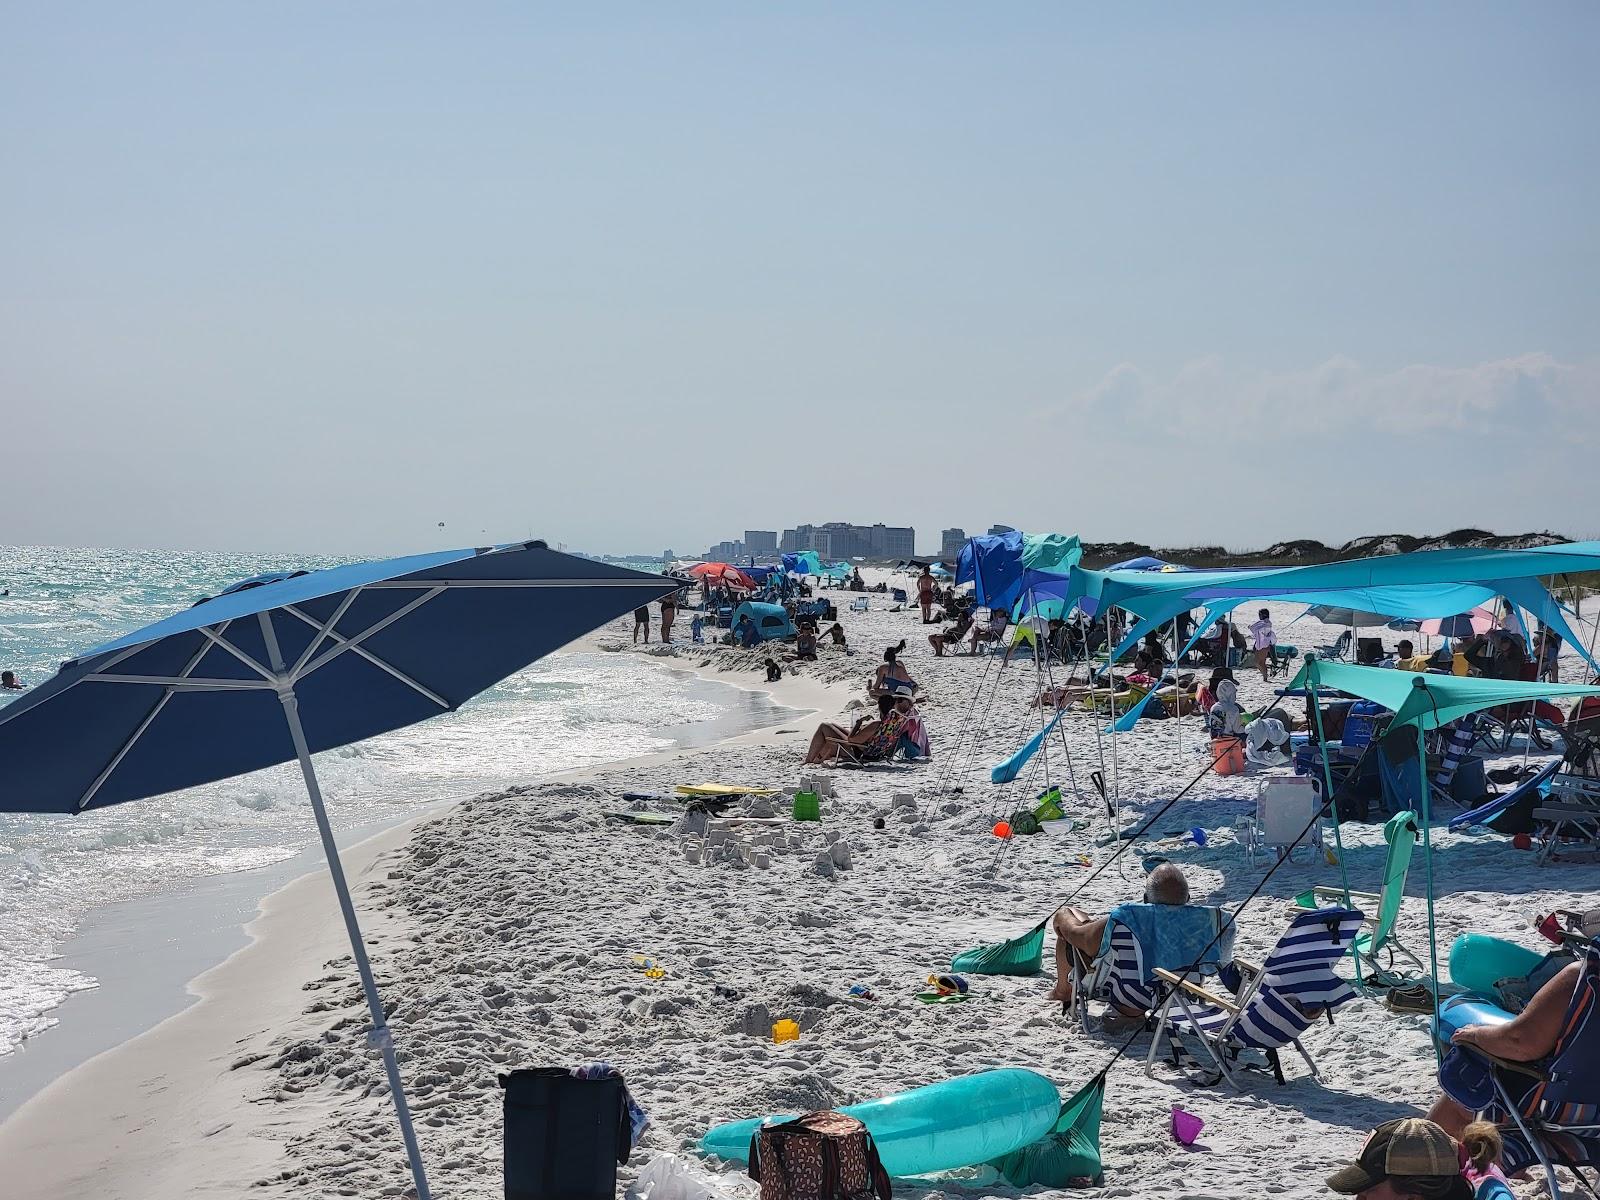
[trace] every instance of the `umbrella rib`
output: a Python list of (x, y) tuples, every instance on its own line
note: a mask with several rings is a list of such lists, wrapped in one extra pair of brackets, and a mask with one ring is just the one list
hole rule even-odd
[(438, 585), (353, 637), (341, 640), (340, 644), (323, 653), (302, 670), (298, 677), (305, 678), (345, 652), (358, 649), (361, 643), (380, 632), (444, 591), (448, 585)]
[[(293, 605), (287, 605), (283, 610), (310, 624), (322, 628), (325, 634), (366, 661), (404, 683), (446, 710), (451, 708), (450, 702), (361, 646), (347, 644), (349, 640), (325, 627)], [(298, 674), (292, 669), (290, 674), (296, 681), (309, 671)]]
[(291, 677), (297, 676), (321, 645), (326, 637), (333, 634), (335, 628), (362, 589), (358, 587), (350, 590), (345, 596), (329, 619), (324, 623), (311, 618), (295, 605), (285, 605), (285, 610), (317, 628), (318, 634), (310, 642), (289, 671)]
[(213, 643), (233, 655), (246, 665), (258, 673), (266, 681), (275, 682), (274, 674), (237, 647), (220, 636), (209, 627), (201, 626), (197, 631)]
[[(155, 720), (178, 689), (169, 684), (145, 717), (125, 741), (107, 765), (99, 774), (78, 802), (79, 811), (86, 809), (94, 797), (138, 741)], [(210, 649), (210, 643), (203, 641), (200, 646), (181, 671), (178, 678), (188, 678)], [(221, 628), (225, 630), (228, 623), (224, 622)]]
[(207, 690), (270, 690), (273, 686), (272, 682), (235, 679), (187, 678), (182, 676), (109, 674), (96, 672), (83, 676), (80, 682), (111, 683), (120, 683), (151, 686), (170, 686), (178, 690), (202, 691)]

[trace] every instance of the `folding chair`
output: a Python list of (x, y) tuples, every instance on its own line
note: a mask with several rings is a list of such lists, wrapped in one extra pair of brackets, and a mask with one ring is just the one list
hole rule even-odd
[(868, 598), (863, 595), (852, 600), (849, 607), (851, 612), (864, 612), (869, 611), (870, 607)]
[(1199, 963), (1170, 962), (1166, 964), (1187, 972), (1212, 973), (1231, 959), (1233, 928), (1219, 908), (1208, 906), (1182, 906), (1147, 904), (1130, 904), (1114, 909), (1107, 919), (1110, 933), (1107, 951), (1085, 967), (1073, 954), (1073, 1007), (1080, 1025), (1087, 1032), (1093, 1031), (1088, 1005), (1090, 1000), (1101, 1000), (1135, 1011), (1148, 1013), (1157, 999), (1153, 970), (1162, 965), (1149, 953), (1129, 926), (1118, 919), (1118, 913), (1128, 913), (1131, 920), (1140, 914), (1132, 910), (1142, 910), (1151, 921), (1191, 921), (1206, 928), (1210, 945)]
[(1600, 858), (1600, 778), (1557, 772), (1549, 778), (1547, 799), (1532, 810), (1538, 847), (1535, 862), (1542, 866), (1557, 861), (1593, 861)]
[(1286, 853), (1292, 862), (1295, 851), (1304, 845), (1314, 856), (1322, 846), (1321, 822), (1317, 818), (1321, 806), (1320, 787), (1309, 775), (1267, 779), (1258, 790), (1256, 813), (1246, 838), (1247, 861), (1253, 865), (1257, 855)]
[[(1562, 1197), (1555, 1166), (1567, 1167), (1593, 1195), (1596, 1188), (1583, 1178), (1582, 1170), (1592, 1171), (1600, 1183), (1600, 939), (1589, 942), (1579, 980), (1565, 1015), (1554, 1051), (1541, 1064), (1503, 1060), (1471, 1046), (1452, 1047), (1439, 1075), (1452, 1097), (1477, 1109), (1499, 1127), (1505, 1146), (1501, 1167), (1512, 1176), (1537, 1164), (1544, 1169), (1550, 1195), (1558, 1200)], [(1477, 1077), (1469, 1082), (1477, 1097), (1460, 1094), (1461, 1066), (1478, 1067)]]
[[(1419, 836), (1415, 812), (1405, 811), (1395, 815), (1384, 825), (1384, 836), (1388, 846), (1381, 893), (1349, 892), (1351, 903), (1360, 903), (1365, 911), (1376, 911), (1376, 917), (1363, 916), (1367, 929), (1355, 938), (1354, 947), (1362, 973), (1381, 984), (1391, 986), (1404, 980), (1394, 970), (1396, 958), (1401, 959), (1410, 971), (1425, 971), (1422, 961), (1398, 940), (1395, 929), (1403, 897), (1411, 858)], [(1320, 903), (1345, 901), (1342, 889), (1319, 885), (1295, 897), (1297, 907), (1313, 909)]]
[(1353, 642), (1353, 634), (1347, 629), (1339, 634), (1333, 643), (1329, 646), (1321, 648), (1317, 651), (1319, 658), (1325, 661), (1334, 661), (1345, 660), (1350, 654)]
[(1146, 1063), (1146, 1074), (1153, 1074), (1156, 1056), (1165, 1046), (1174, 1051), (1174, 1061), (1183, 1062), (1176, 1035), (1192, 1032), (1222, 1077), (1238, 1089), (1242, 1056), (1248, 1051), (1261, 1052), (1280, 1086), (1285, 1082), (1278, 1051), (1291, 1046), (1302, 1056), (1314, 1078), (1319, 1076), (1315, 1062), (1298, 1039), (1324, 1013), (1332, 1024), (1332, 1012), (1355, 996), (1351, 986), (1333, 973), (1333, 966), (1348, 953), (1363, 924), (1364, 915), (1355, 909), (1329, 908), (1298, 914), (1260, 966), (1234, 959), (1242, 980), (1235, 1001), (1224, 999), (1183, 975), (1157, 968), (1155, 977), (1168, 987)]

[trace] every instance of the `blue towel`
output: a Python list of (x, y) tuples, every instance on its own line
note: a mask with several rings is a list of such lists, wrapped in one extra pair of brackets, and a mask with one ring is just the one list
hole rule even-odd
[(1146, 982), (1153, 980), (1156, 968), (1180, 972), (1202, 963), (1216, 964), (1231, 959), (1232, 924), (1222, 938), (1217, 937), (1224, 916), (1217, 908), (1191, 905), (1180, 906), (1145, 903), (1131, 903), (1118, 906), (1109, 915), (1100, 950), (1102, 955), (1109, 950), (1112, 924), (1121, 924), (1132, 932), (1142, 951)]

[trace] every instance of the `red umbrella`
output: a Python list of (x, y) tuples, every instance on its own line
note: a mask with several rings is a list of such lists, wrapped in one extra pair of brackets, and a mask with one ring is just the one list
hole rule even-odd
[(754, 591), (756, 586), (752, 580), (740, 570), (726, 563), (703, 563), (691, 568), (688, 573), (693, 576), (709, 583), (720, 583), (728, 586)]

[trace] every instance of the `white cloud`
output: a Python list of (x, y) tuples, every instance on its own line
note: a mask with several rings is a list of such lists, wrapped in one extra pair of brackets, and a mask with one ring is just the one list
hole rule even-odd
[(1371, 371), (1349, 358), (1335, 357), (1306, 369), (1278, 372), (1241, 367), (1212, 355), (1187, 363), (1167, 379), (1160, 379), (1130, 363), (1114, 367), (1103, 379), (1053, 407), (1051, 415), (1098, 428), (1111, 421), (1112, 428), (1168, 435), (1179, 440), (1212, 436), (1229, 429), (1320, 436), (1360, 433), (1467, 435), (1535, 433), (1571, 444), (1600, 444), (1600, 362), (1566, 363), (1541, 352), (1457, 367), (1415, 364), (1388, 371)]

